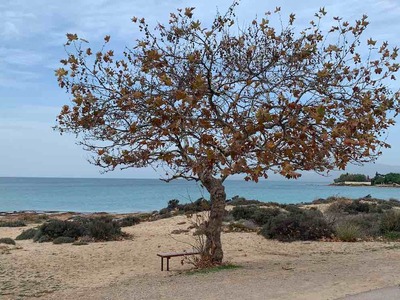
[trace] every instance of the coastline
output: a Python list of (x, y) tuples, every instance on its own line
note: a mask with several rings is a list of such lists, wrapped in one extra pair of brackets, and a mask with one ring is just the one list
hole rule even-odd
[(398, 184), (382, 184), (378, 185), (364, 184), (360, 184), (356, 185), (354, 184), (336, 183), (330, 183), (332, 184), (328, 184), (328, 186), (334, 186), (339, 187), (343, 186), (350, 187), (357, 187), (361, 188), (363, 187), (380, 188), (400, 188), (400, 185)]
[[(131, 215), (152, 214), (156, 214), (162, 209), (168, 205), (167, 201), (163, 206), (156, 209), (144, 211), (140, 210), (122, 212), (120, 211), (85, 211), (63, 210), (36, 210), (32, 209), (24, 210), (0, 211), (0, 221), (2, 217), (24, 215), (46, 215), (50, 216), (67, 215), (80, 215), (84, 216), (99, 215), (126, 216)], [(371, 195), (369, 194), (362, 197), (354, 197), (354, 198), (337, 195), (333, 195), (325, 198), (321, 197), (317, 197), (311, 201), (303, 201), (292, 203), (286, 203), (271, 201), (255, 200), (262, 202), (266, 204), (271, 203), (287, 204), (299, 206), (308, 205), (312, 205), (316, 203), (322, 199), (326, 199), (334, 197), (340, 197), (350, 199), (350, 200), (367, 199), (371, 198)], [(392, 197), (385, 199), (380, 199), (372, 196), (372, 198), (386, 201), (395, 200), (400, 200), (400, 195), (396, 198)], [(329, 186), (344, 186), (349, 187), (362, 188), (366, 186), (341, 185), (333, 184), (329, 184)], [(372, 187), (381, 188), (393, 188), (393, 186), (383, 186), (368, 186), (368, 188)], [(245, 197), (234, 196), (233, 198), (227, 200), (226, 206), (229, 205), (229, 201), (231, 201), (236, 197), (241, 198)], [(400, 188), (400, 186), (396, 186), (396, 188)]]
[[(132, 180), (116, 179), (110, 180), (104, 179), (100, 181), (93, 179), (72, 180), (68, 179), (28, 178), (26, 179), (14, 179), (0, 180), (0, 211), (6, 212), (23, 211), (72, 212), (93, 213), (97, 212), (120, 213), (150, 212), (165, 207), (170, 199), (177, 199), (182, 203), (193, 201), (201, 197), (208, 197), (208, 193), (202, 193), (196, 185), (190, 182), (176, 182), (166, 183), (155, 180)], [(319, 198), (326, 198), (332, 196), (338, 196), (356, 199), (370, 194), (375, 198), (384, 199), (399, 198), (399, 190), (395, 188), (389, 188), (373, 189), (369, 187), (353, 189), (347, 187), (329, 186), (329, 182), (312, 182), (288, 181), (265, 181), (257, 183), (252, 183), (241, 181), (231, 181), (226, 183), (226, 191), (228, 199), (238, 195), (247, 199), (255, 199), (265, 202), (276, 202), (284, 204), (293, 204), (312, 201)]]

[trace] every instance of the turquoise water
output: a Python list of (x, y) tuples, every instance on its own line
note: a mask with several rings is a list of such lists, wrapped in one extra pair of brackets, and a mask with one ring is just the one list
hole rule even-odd
[[(207, 198), (208, 194), (197, 183), (180, 180), (166, 183), (156, 179), (81, 179), (59, 178), (0, 178), (0, 211), (40, 210), (47, 211), (112, 212), (132, 212), (157, 210), (165, 206), (170, 199), (179, 199), (181, 203), (193, 201), (202, 196)], [(225, 181), (226, 190), (228, 198), (238, 195), (250, 199), (255, 199), (263, 201), (273, 201), (281, 203), (291, 203), (308, 202), (320, 198), (325, 198), (331, 196), (343, 196), (353, 198), (363, 197), (369, 194), (373, 197), (384, 199), (395, 198), (400, 200), (400, 188), (354, 187), (330, 186), (323, 182), (286, 181), (263, 181), (256, 183), (237, 180)]]

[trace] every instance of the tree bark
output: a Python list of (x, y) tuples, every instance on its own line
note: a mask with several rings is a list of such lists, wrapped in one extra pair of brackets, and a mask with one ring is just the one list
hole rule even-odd
[(221, 234), (222, 222), (225, 210), (226, 195), (222, 180), (214, 178), (210, 175), (201, 177), (201, 182), (210, 194), (211, 208), (209, 220), (206, 223), (205, 230), (206, 240), (204, 252), (203, 254), (204, 258), (209, 259), (211, 264), (215, 265), (217, 264), (221, 264), (223, 259), (223, 253), (221, 239)]

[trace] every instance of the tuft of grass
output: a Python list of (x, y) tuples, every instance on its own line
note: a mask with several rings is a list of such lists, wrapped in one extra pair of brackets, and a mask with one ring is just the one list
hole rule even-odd
[(189, 275), (206, 274), (213, 273), (226, 270), (231, 270), (243, 268), (242, 266), (241, 266), (228, 263), (226, 264), (224, 264), (208, 268), (193, 270), (187, 272), (188, 276)]
[(342, 224), (341, 224), (336, 227), (336, 235), (341, 241), (346, 242), (355, 242), (360, 238), (362, 237), (361, 229), (357, 224), (349, 223), (351, 222), (347, 222)]
[(384, 235), (385, 238), (389, 240), (400, 240), (400, 232), (396, 231), (389, 231), (391, 232), (386, 232)]

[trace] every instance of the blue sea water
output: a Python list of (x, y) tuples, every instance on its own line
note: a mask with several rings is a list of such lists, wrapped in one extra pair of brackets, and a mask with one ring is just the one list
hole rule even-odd
[[(0, 178), (0, 211), (13, 211), (28, 210), (51, 211), (102, 212), (132, 212), (157, 210), (166, 206), (168, 201), (172, 199), (179, 199), (181, 204), (193, 201), (202, 196), (208, 198), (208, 193), (196, 183), (179, 180), (168, 183), (155, 179), (118, 179), (36, 178)], [(369, 195), (376, 198), (387, 199), (391, 198), (400, 199), (400, 188), (360, 187), (330, 186), (325, 182), (283, 181), (261, 181), (257, 183), (234, 180), (225, 182), (227, 197), (230, 198), (236, 195), (242, 196), (248, 199), (255, 199), (268, 202), (291, 203), (308, 202), (320, 198), (325, 198), (331, 196), (343, 196), (353, 198), (357, 198)]]

